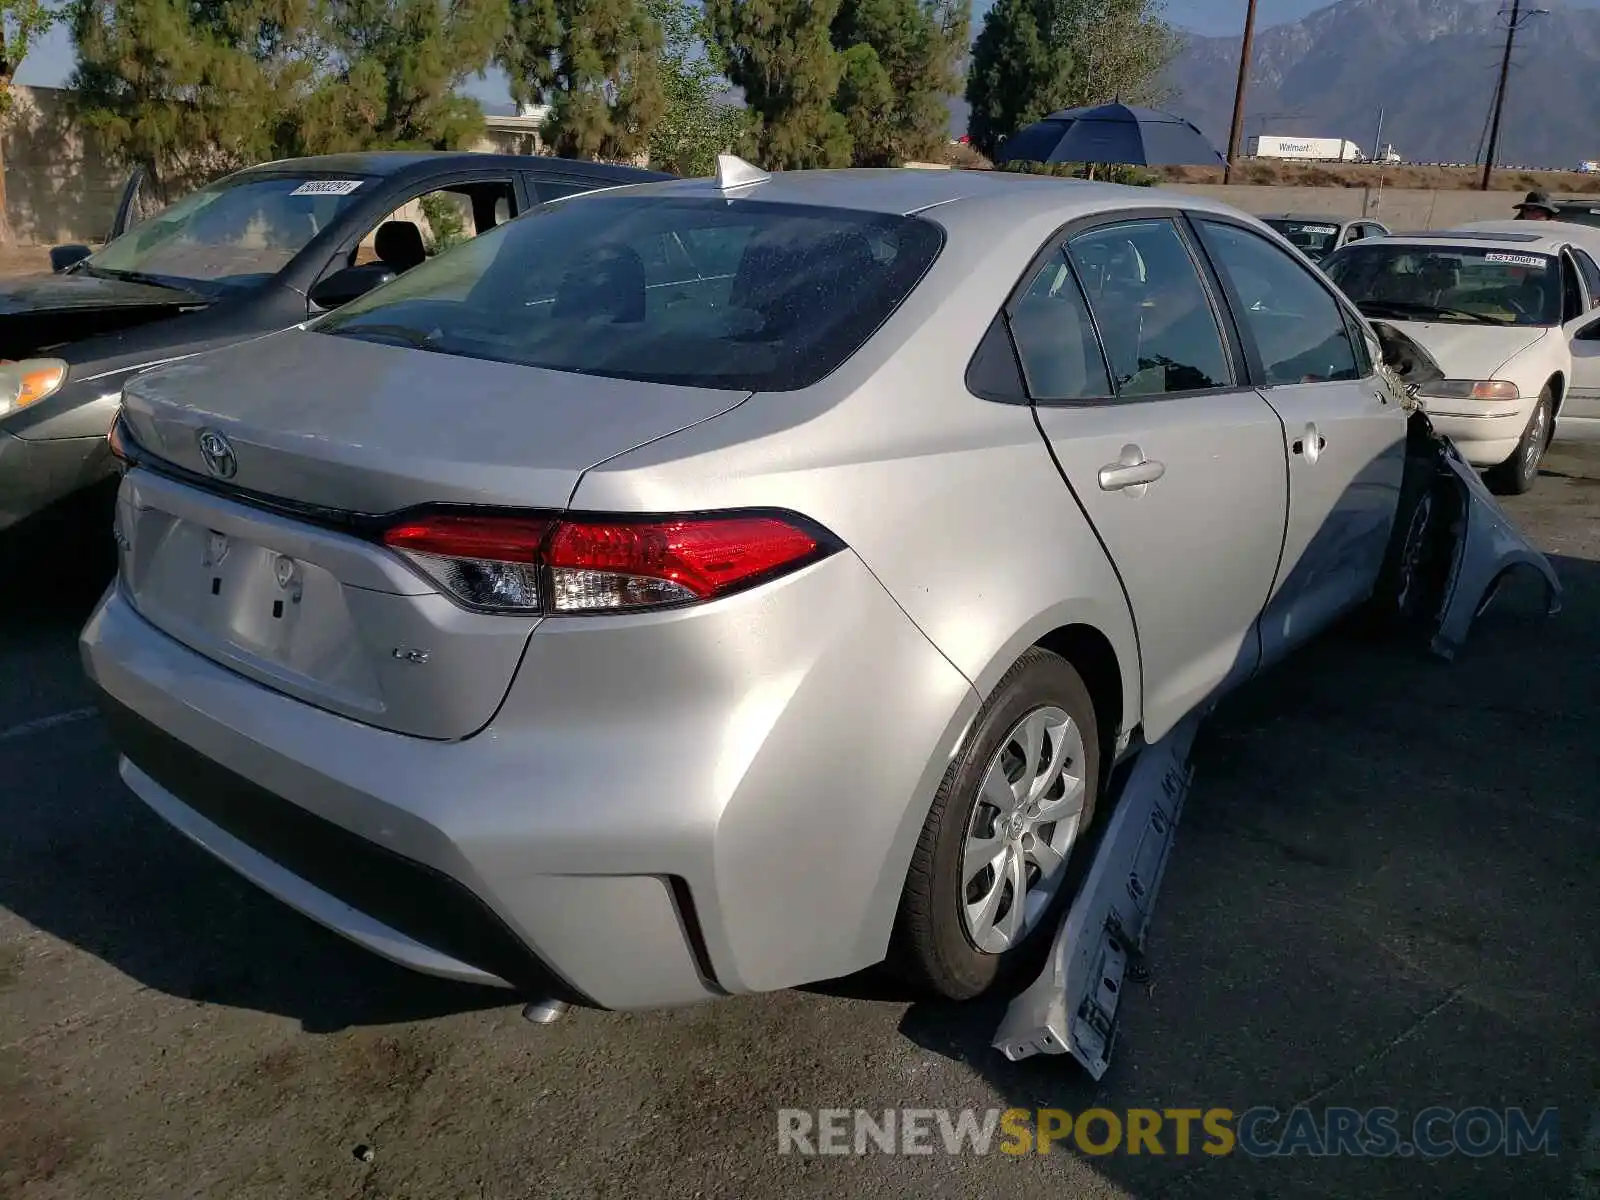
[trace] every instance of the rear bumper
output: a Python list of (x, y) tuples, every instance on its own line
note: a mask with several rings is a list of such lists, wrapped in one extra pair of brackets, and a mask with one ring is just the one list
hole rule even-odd
[(242, 874), (320, 923), (397, 962), (435, 974), (623, 1009), (677, 1005), (724, 993), (766, 990), (844, 975), (882, 959), (912, 849), (945, 765), (977, 701), (966, 681), (932, 648), (853, 555), (843, 553), (776, 584), (708, 606), (628, 620), (576, 619), (535, 635), (509, 697), (487, 730), (462, 742), (425, 741), (362, 725), (276, 693), (201, 657), (146, 623), (116, 588), (103, 600), (81, 638), (85, 667), (102, 692), (128, 785), (158, 813)]
[(48, 507), (58, 501), (113, 474), (115, 466), (104, 437), (26, 440), (0, 431), (0, 529), (4, 529)]

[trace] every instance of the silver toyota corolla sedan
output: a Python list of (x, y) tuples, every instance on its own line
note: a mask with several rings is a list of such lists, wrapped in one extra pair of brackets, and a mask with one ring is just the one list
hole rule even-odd
[(503, 226), (309, 325), (154, 371), (129, 384), (113, 442), (126, 467), (116, 518), (121, 570), (81, 639), (134, 792), (165, 819), (268, 892), (367, 948), (425, 972), (614, 1008), (663, 1006), (838, 977), (887, 959), (932, 995), (974, 997), (1062, 910), (1110, 768), (1218, 693), (1250, 677), (1372, 594), (1395, 522), (1408, 424), (1368, 326), (1315, 270), (1258, 222), (1195, 197), (994, 173), (859, 171), (762, 175), (753, 169), (560, 201)]

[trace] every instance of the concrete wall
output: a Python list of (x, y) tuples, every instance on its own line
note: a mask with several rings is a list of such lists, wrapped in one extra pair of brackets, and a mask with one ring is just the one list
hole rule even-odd
[(1514, 218), (1513, 206), (1524, 197), (1525, 192), (1495, 192), (1350, 188), (1194, 185), (1172, 185), (1172, 189), (1204, 195), (1257, 215), (1293, 212), (1297, 213), (1371, 217), (1397, 231), (1449, 228), (1471, 221)]
[(3, 136), (7, 212), (17, 241), (24, 244), (56, 244), (64, 242), (102, 240), (111, 225), (127, 172), (109, 165), (104, 151), (92, 135), (86, 137), (67, 114), (62, 89), (17, 86), (13, 88), (13, 108)]

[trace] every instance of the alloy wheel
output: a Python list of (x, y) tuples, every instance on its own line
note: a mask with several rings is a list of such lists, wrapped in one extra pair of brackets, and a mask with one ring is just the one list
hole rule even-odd
[(973, 945), (985, 953), (1000, 954), (1019, 945), (1047, 913), (1066, 873), (1067, 862), (1080, 831), (1087, 794), (1083, 735), (1075, 720), (1059, 707), (1043, 706), (1030, 711), (1011, 728), (986, 769), (968, 826), (961, 862), (962, 911), (965, 930)]

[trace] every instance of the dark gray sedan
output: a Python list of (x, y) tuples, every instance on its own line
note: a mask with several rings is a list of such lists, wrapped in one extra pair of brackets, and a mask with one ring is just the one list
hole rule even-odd
[(0, 283), (0, 531), (113, 475), (106, 439), (125, 379), (142, 369), (287, 328), (363, 294), (451, 244), (483, 232), (542, 202), (570, 194), (671, 176), (635, 168), (530, 156), (393, 152), (327, 156), (269, 163), (222, 178), (130, 229), (132, 183), (108, 243), (95, 253), (83, 246), (53, 249), (54, 273)]

